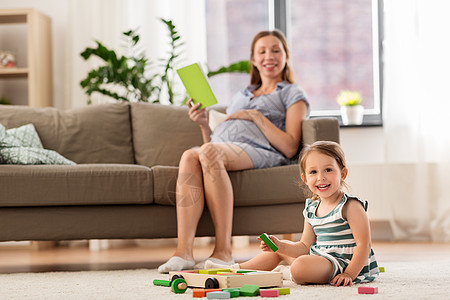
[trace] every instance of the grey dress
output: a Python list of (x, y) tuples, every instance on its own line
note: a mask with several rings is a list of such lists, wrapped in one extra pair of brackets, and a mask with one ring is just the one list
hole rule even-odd
[[(261, 131), (253, 121), (235, 119), (223, 122), (216, 128), (211, 136), (211, 143), (230, 143), (238, 146), (249, 155), (255, 168), (267, 168), (282, 165), (289, 164), (289, 159), (273, 147)], [(255, 109), (259, 111), (278, 128), (285, 131), (285, 127), (286, 111), (290, 106), (299, 101), (304, 101), (308, 107), (308, 115), (309, 113), (309, 104), (304, 92), (299, 86), (285, 82), (279, 82), (274, 92), (256, 97), (251, 93), (259, 87), (251, 86), (240, 92), (235, 95), (227, 109), (227, 114), (231, 114), (239, 110), (251, 109)]]

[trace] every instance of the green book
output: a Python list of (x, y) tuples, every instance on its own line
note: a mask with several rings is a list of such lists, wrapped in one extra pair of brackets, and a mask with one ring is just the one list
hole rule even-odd
[(194, 104), (201, 102), (200, 108), (204, 108), (213, 105), (217, 103), (217, 101), (208, 82), (206, 77), (197, 62), (182, 68), (176, 70), (180, 78), (183, 83), (190, 98), (192, 98)]

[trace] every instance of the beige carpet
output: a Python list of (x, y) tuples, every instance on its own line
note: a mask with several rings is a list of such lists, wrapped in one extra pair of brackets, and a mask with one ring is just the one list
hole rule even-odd
[[(158, 274), (156, 270), (139, 269), (137, 270), (66, 272), (34, 273), (0, 274), (0, 299), (181, 299), (192, 299), (192, 290), (188, 289), (185, 294), (173, 294), (168, 287), (153, 286), (152, 279), (168, 279), (168, 275)], [(381, 263), (386, 269), (375, 282), (365, 285), (377, 287), (379, 291), (377, 295), (359, 295), (357, 291), (358, 284), (351, 287), (334, 287), (326, 285), (308, 286), (299, 286), (285, 280), (284, 285), (291, 288), (291, 295), (285, 296), (280, 296), (280, 299), (430, 299), (448, 299), (450, 295), (450, 263), (448, 259), (443, 261), (427, 262), (399, 262)], [(259, 296), (251, 299), (261, 299)], [(250, 299), (242, 297), (238, 299)]]

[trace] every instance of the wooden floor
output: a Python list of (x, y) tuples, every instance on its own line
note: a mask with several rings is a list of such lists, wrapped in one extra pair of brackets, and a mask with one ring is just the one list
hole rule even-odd
[[(43, 250), (35, 250), (25, 247), (2, 246), (0, 242), (0, 273), (40, 272), (59, 271), (109, 270), (148, 268), (155, 268), (169, 258), (175, 249), (173, 244), (149, 242), (150, 244), (130, 244), (119, 246), (114, 246), (109, 249), (97, 251), (90, 251), (87, 245), (82, 243), (74, 246), (65, 245)], [(450, 253), (450, 243), (394, 242), (373, 242), (373, 248), (377, 258), (381, 265), (387, 261), (431, 261), (438, 260)], [(259, 243), (251, 243), (247, 246), (233, 249), (235, 261), (244, 261), (259, 253)], [(195, 247), (195, 255), (197, 260), (207, 258), (212, 249), (211, 243)]]

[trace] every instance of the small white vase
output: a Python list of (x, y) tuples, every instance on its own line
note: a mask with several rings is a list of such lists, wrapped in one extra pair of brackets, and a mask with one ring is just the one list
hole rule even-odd
[(342, 121), (344, 125), (358, 125), (362, 124), (363, 121), (364, 109), (362, 105), (358, 105), (354, 106), (341, 106), (341, 111)]

